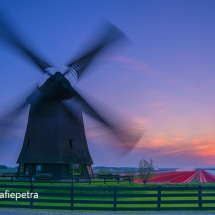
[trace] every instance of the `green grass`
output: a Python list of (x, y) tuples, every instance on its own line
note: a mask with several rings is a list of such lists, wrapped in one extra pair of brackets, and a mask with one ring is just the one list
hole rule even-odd
[[(74, 187), (96, 187), (110, 188), (115, 187), (134, 187), (132, 188), (141, 187), (145, 187), (147, 188), (160, 186), (165, 187), (165, 186), (170, 187), (197, 187), (200, 183), (194, 184), (148, 184), (144, 185), (135, 183), (122, 182), (118, 184), (117, 182), (107, 182), (106, 184), (102, 183), (93, 183), (90, 185), (87, 183), (80, 183), (74, 184)], [(53, 189), (52, 190), (48, 189), (35, 189), (34, 192), (39, 192), (39, 199), (47, 199), (58, 200), (56, 199), (65, 200), (70, 200), (70, 197), (56, 197), (54, 194), (60, 193), (61, 194), (65, 193), (70, 194), (70, 190), (62, 190), (58, 191)], [(116, 201), (153, 201), (157, 200), (157, 197), (118, 197)], [(119, 194), (132, 194), (136, 195), (141, 194), (157, 194), (157, 191), (148, 191), (144, 190), (138, 191), (133, 190), (129, 191), (124, 190), (116, 192)], [(117, 207), (122, 207), (126, 208), (133, 207), (139, 207), (141, 208), (154, 207), (156, 211), (157, 204), (134, 204), (136, 205), (128, 204), (117, 204)], [(71, 183), (55, 183), (51, 184), (48, 182), (33, 182), (34, 185), (45, 186), (56, 186), (67, 187), (71, 186)], [(76, 190), (75, 193), (78, 194), (113, 194), (113, 191), (100, 191)], [(114, 204), (87, 204), (75, 203), (75, 207), (108, 207), (112, 208)], [(113, 197), (75, 197), (74, 200), (94, 200), (98, 201), (105, 200), (113, 200)], [(198, 200), (198, 197), (162, 197), (162, 200)], [(53, 206), (70, 206), (70, 203), (47, 203), (35, 202), (34, 205), (39, 205), (46, 206), (44, 205)], [(197, 193), (197, 191), (182, 191), (162, 191), (162, 193), (169, 194), (176, 193), (180, 194), (189, 193)], [(184, 208), (187, 207), (187, 204), (162, 204), (161, 207), (180, 207)], [(12, 182), (14, 183), (9, 182), (1, 182), (1, 184), (8, 185), (14, 184), (19, 185), (29, 185), (29, 182)], [(6, 203), (11, 205), (14, 204), (19, 204), (30, 205), (26, 202), (22, 202), (18, 200), (16, 203), (15, 201), (11, 202), (1, 201), (0, 204)], [(22, 188), (23, 189), (18, 188), (9, 188), (10, 192), (25, 192), (30, 189)], [(215, 203), (203, 204), (203, 206), (210, 207), (215, 207)], [(215, 197), (203, 197), (202, 200), (214, 200), (215, 201)], [(215, 186), (215, 183), (208, 183), (206, 184), (202, 184), (202, 186)], [(50, 192), (53, 196), (48, 196), (50, 197), (40, 195), (40, 193), (49, 194)], [(198, 204), (193, 204), (188, 206), (198, 207)], [(203, 193), (214, 193), (211, 191), (203, 191)], [(0, 192), (6, 190), (6, 188), (0, 188)]]
[(17, 169), (0, 169), (0, 173), (16, 173), (17, 171)]

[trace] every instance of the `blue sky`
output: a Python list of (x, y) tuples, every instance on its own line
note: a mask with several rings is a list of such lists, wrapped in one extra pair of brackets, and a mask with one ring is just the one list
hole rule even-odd
[[(152, 158), (158, 167), (183, 167), (187, 166), (202, 167), (213, 167), (215, 163), (215, 100), (214, 96), (215, 64), (214, 58), (215, 54), (215, 2), (211, 0), (194, 1), (190, 0), (182, 1), (159, 0), (149, 1), (139, 0), (129, 1), (125, 0), (107, 1), (69, 1), (45, 0), (19, 1), (1, 0), (0, 8), (6, 9), (26, 36), (43, 55), (49, 61), (61, 70), (65, 69), (64, 64), (92, 39), (91, 35), (104, 17), (123, 31), (131, 41), (131, 45), (123, 48), (109, 56), (105, 63), (96, 67), (89, 77), (80, 82), (79, 87), (123, 114), (132, 118), (140, 125), (147, 128), (143, 137), (134, 150), (127, 156), (120, 160), (111, 156), (111, 151), (104, 146), (89, 124), (86, 119), (86, 131), (90, 150), (95, 165), (120, 166), (137, 166), (140, 159), (145, 158)], [(0, 43), (2, 47), (0, 51), (1, 65), (0, 105), (3, 112), (14, 104), (24, 92), (38, 81), (42, 82), (45, 78), (32, 64), (15, 52)], [(13, 152), (0, 157), (0, 163), (14, 165), (21, 146), (25, 130), (27, 113), (19, 121), (20, 128), (12, 131), (8, 143), (14, 146)]]

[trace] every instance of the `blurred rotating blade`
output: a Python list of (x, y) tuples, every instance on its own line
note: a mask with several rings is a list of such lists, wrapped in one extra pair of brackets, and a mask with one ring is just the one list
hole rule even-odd
[(4, 161), (8, 159), (8, 155), (10, 157), (16, 155), (17, 157), (17, 154), (20, 150), (21, 145), (20, 134), (22, 134), (24, 130), (24, 123), (22, 123), (22, 118), (23, 114), (22, 114), (27, 107), (27, 102), (22, 102), (13, 109), (6, 114), (2, 116), (0, 116), (0, 158), (1, 162), (6, 162)]
[(36, 89), (29, 91), (31, 92), (27, 94), (30, 95), (26, 101), (26, 96), (22, 96), (21, 102), (18, 103), (15, 108), (12, 109), (6, 113), (0, 116), (0, 143), (1, 143), (3, 138), (9, 133), (11, 129), (16, 129), (20, 127), (20, 126), (15, 125), (15, 122), (17, 119), (25, 110), (30, 103), (35, 103), (39, 102), (39, 101), (42, 96), (37, 87), (36, 88)]
[(103, 22), (103, 28), (105, 28), (103, 32), (97, 32), (96, 36), (98, 37), (98, 35), (102, 35), (101, 38), (92, 38), (97, 42), (89, 45), (87, 50), (85, 49), (81, 55), (67, 64), (68, 68), (68, 70), (63, 74), (65, 75), (70, 72), (74, 77), (78, 80), (85, 76), (90, 66), (94, 63), (96, 63), (97, 58), (100, 56), (104, 57), (105, 52), (110, 51), (110, 48), (114, 45), (116, 46), (121, 41), (128, 41), (124, 33), (120, 31), (117, 27), (107, 21), (106, 20), (104, 24)]
[[(117, 141), (108, 143), (110, 146), (116, 149), (117, 147), (118, 154), (123, 155), (125, 155), (131, 151), (136, 145), (141, 138), (144, 132), (144, 130), (136, 127), (131, 127), (128, 122), (127, 125), (120, 122), (119, 117), (115, 114), (111, 113), (111, 112), (108, 108), (104, 108), (104, 105), (100, 110), (101, 105), (99, 105), (98, 101), (93, 100), (93, 105), (85, 99), (75, 90), (73, 93), (73, 98), (68, 101), (62, 101), (62, 102), (65, 106), (71, 113), (71, 114), (79, 120), (83, 120), (79, 117), (82, 111), (85, 113), (100, 124), (105, 128), (110, 131)], [(97, 108), (94, 107), (96, 106)]]
[(22, 41), (24, 41), (23, 37), (21, 40), (21, 34), (19, 37), (17, 29), (16, 31), (14, 26), (13, 28), (12, 22), (13, 21), (9, 22), (8, 16), (3, 12), (1, 10), (0, 15), (0, 39), (1, 39), (6, 43), (12, 47), (15, 48), (27, 57), (32, 61), (33, 61), (35, 65), (39, 67), (43, 72), (48, 74), (51, 75), (48, 70), (52, 67), (52, 66), (40, 58), (39, 55), (37, 55), (35, 51), (33, 51), (30, 44), (27, 45), (25, 41), (25, 43)]
[(4, 134), (7, 129), (10, 128), (15, 120), (21, 113), (26, 107), (29, 104), (26, 102), (22, 102), (24, 103), (21, 103), (14, 109), (5, 115), (3, 116), (1, 116), (0, 121), (0, 137)]

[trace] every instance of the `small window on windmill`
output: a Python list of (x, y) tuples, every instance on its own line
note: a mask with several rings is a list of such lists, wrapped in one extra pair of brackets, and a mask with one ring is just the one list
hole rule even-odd
[(73, 148), (73, 142), (72, 144), (73, 140), (74, 139), (68, 139), (69, 143), (69, 148), (72, 152)]
[(82, 174), (84, 171), (84, 165), (80, 164), (78, 168), (79, 173)]
[(19, 167), (20, 169), (19, 168), (20, 173), (20, 176), (23, 176), (24, 174), (24, 163), (21, 163)]
[(36, 171), (39, 172), (41, 171), (41, 165), (36, 165)]
[(79, 164), (73, 164), (73, 174), (76, 175), (80, 175), (79, 170)]
[(73, 175), (73, 164), (69, 164), (69, 174), (72, 175)]
[(84, 169), (82, 164), (73, 164), (73, 175), (81, 175), (83, 173)]

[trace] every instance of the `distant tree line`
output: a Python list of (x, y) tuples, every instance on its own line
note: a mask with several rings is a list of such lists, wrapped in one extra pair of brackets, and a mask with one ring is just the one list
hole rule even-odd
[(5, 165), (0, 165), (0, 169), (7, 169), (7, 166)]

